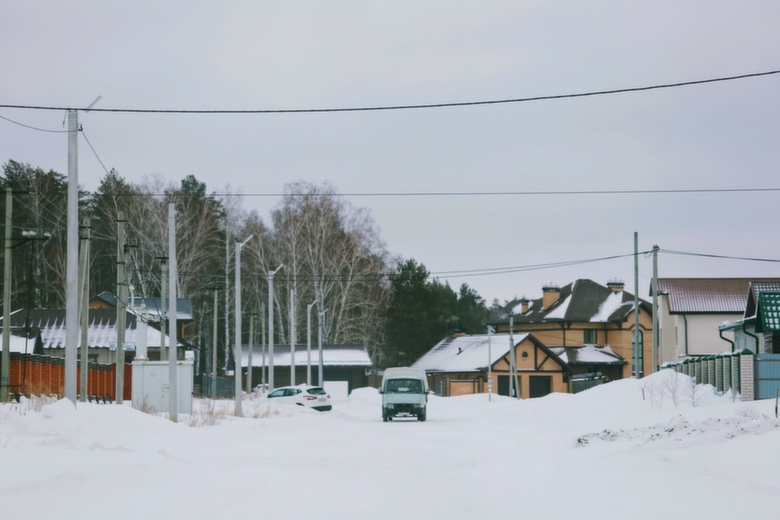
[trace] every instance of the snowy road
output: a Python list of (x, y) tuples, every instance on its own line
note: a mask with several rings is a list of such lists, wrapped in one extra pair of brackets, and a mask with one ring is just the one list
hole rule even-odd
[(431, 398), (427, 423), (410, 420), (381, 421), (379, 395), (368, 389), (359, 390), (329, 413), (246, 402), (245, 414), (269, 415), (264, 418), (225, 418), (215, 425), (193, 428), (119, 406), (82, 404), (76, 411), (64, 400), (32, 412), (10, 405), (0, 406), (0, 515), (3, 519), (98, 518), (275, 518), (531, 518), (776, 518), (780, 505), (780, 487), (774, 477), (779, 458), (771, 455), (780, 441), (780, 423), (774, 417), (774, 402), (740, 403), (712, 395), (700, 406), (642, 400), (641, 381), (623, 380), (575, 396), (555, 394), (542, 399), (519, 401), (482, 395), (453, 398)]

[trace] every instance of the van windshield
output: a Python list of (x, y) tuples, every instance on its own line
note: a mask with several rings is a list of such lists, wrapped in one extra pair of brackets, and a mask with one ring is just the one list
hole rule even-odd
[(391, 379), (386, 382), (385, 388), (385, 392), (392, 393), (414, 393), (419, 394), (424, 393), (422, 381), (417, 379), (401, 378), (399, 379)]

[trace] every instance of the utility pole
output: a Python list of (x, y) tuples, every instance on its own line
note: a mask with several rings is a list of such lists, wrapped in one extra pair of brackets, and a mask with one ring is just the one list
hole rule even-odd
[(81, 359), (80, 365), (81, 369), (80, 380), (81, 389), (80, 396), (80, 402), (87, 402), (88, 394), (88, 337), (89, 315), (89, 281), (90, 271), (89, 267), (90, 249), (90, 220), (85, 218), (82, 225), (83, 233), (81, 237), (81, 266), (80, 270), (81, 286)]
[(274, 304), (273, 300), (274, 296), (273, 285), (274, 275), (283, 267), (282, 263), (276, 270), (268, 272), (269, 293), (268, 326), (268, 350), (269, 372), (269, 392), (273, 391), (274, 387), (274, 318), (273, 314)]
[(296, 336), (295, 323), (295, 296), (296, 294), (295, 289), (291, 289), (290, 294), (290, 371), (291, 369), (290, 378), (290, 386), (296, 386), (296, 377), (295, 371), (296, 367), (295, 350)]
[(241, 383), (242, 369), (242, 351), (241, 347), (242, 323), (241, 294), (241, 248), (254, 236), (251, 235), (242, 242), (235, 242), (235, 337), (234, 355), (235, 375), (235, 414), (238, 418), (242, 416), (241, 402), (242, 400), (242, 387)]
[(161, 298), (160, 311), (160, 329), (161, 333), (160, 354), (160, 361), (164, 361), (167, 359), (165, 350), (166, 344), (166, 294), (168, 279), (168, 257), (164, 255), (159, 258), (161, 262), (161, 279), (160, 294)]
[(491, 325), (486, 325), (487, 329), (488, 339), (488, 368), (487, 366), (488, 377), (487, 386), (489, 398), (489, 402), (492, 402), (492, 386), (493, 388), (492, 379), (492, 333), (494, 329)]
[(211, 391), (212, 400), (216, 398), (217, 388), (217, 373), (218, 375), (217, 364), (218, 361), (217, 356), (218, 318), (218, 290), (214, 288), (214, 299), (213, 322), (213, 331), (212, 354), (212, 368)]
[(229, 277), (229, 271), (230, 267), (229, 260), (230, 253), (229, 240), (229, 231), (227, 219), (225, 220), (225, 230), (226, 236), (225, 243), (226, 247), (225, 266), (225, 284), (224, 289), (225, 293), (224, 310), (224, 317), (225, 329), (224, 334), (225, 346), (224, 359), (226, 369), (229, 358), (230, 346), (230, 322), (229, 318), (230, 314), (229, 299), (230, 292)]
[(5, 240), (4, 255), (4, 280), (3, 303), (3, 326), (2, 371), (0, 374), (0, 401), (4, 403), (9, 401), (10, 365), (10, 314), (11, 300), (12, 248), (11, 233), (12, 235), (12, 216), (13, 190), (6, 184)]
[(261, 393), (265, 394), (266, 374), (267, 346), (266, 339), (266, 327), (265, 304), (261, 303), (260, 309), (261, 327), (261, 345), (262, 359), (261, 382)]
[(510, 354), (510, 396), (520, 399), (519, 381), (516, 362), (516, 351), (513, 336), (513, 328), (514, 330), (513, 322), (514, 316), (510, 313), (509, 330)]
[(78, 275), (78, 132), (80, 128), (77, 111), (69, 109), (68, 114), (68, 183), (67, 218), (66, 294), (66, 315), (65, 376), (64, 387), (65, 395), (75, 406), (77, 401), (76, 393), (77, 359), (79, 324), (78, 302), (79, 296)]
[(307, 385), (311, 385), (311, 311), (316, 302), (307, 305)]
[(315, 297), (317, 301), (318, 313), (318, 385), (322, 387), (324, 384), (324, 368), (322, 348), (323, 348), (324, 316), (327, 311), (324, 307), (323, 302), (322, 293), (319, 280), (315, 282)]
[(633, 336), (634, 358), (634, 374), (636, 379), (640, 379), (640, 368), (639, 363), (641, 346), (639, 343), (639, 318), (638, 275), (639, 271), (638, 264), (638, 232), (634, 232), (634, 317), (634, 332)]
[(318, 313), (318, 358), (319, 380), (319, 386), (324, 386), (324, 372), (323, 349), (324, 321), (324, 317), (328, 309), (326, 309)]
[(170, 302), (170, 317), (169, 324), (170, 344), (168, 353), (169, 361), (169, 417), (172, 422), (178, 422), (177, 373), (177, 269), (176, 246), (175, 217), (175, 203), (168, 203), (169, 251), (168, 256), (170, 264), (169, 291), (168, 291)]
[(253, 363), (253, 354), (254, 332), (254, 322), (255, 314), (250, 312), (249, 340), (248, 343), (248, 362), (247, 385), (247, 393), (252, 393), (253, 389), (252, 385), (253, 383), (252, 379)]
[(659, 347), (660, 340), (659, 335), (658, 308), (658, 255), (659, 247), (656, 245), (653, 246), (653, 269), (652, 292), (653, 314), (652, 318), (653, 340), (653, 370), (657, 371), (660, 363), (661, 363)]
[(117, 319), (116, 372), (116, 405), (123, 405), (124, 371), (124, 348), (126, 329), (126, 298), (127, 284), (125, 269), (125, 219), (124, 214), (121, 210), (118, 214), (117, 229), (117, 297), (116, 305)]

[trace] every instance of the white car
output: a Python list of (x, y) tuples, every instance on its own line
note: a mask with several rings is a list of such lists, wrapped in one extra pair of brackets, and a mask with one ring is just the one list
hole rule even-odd
[(319, 411), (330, 411), (332, 407), (329, 394), (321, 387), (302, 384), (300, 385), (277, 388), (266, 396), (267, 400), (272, 400), (281, 404), (292, 404), (306, 407)]

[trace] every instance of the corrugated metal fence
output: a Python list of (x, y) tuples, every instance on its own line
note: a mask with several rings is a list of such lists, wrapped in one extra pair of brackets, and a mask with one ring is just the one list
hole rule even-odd
[[(12, 353), (10, 355), (9, 380), (9, 393), (14, 396), (25, 395), (55, 395), (64, 396), (65, 362), (64, 358), (31, 354)], [(109, 402), (116, 400), (116, 365), (88, 363), (88, 373), (87, 396), (90, 401)], [(130, 400), (132, 395), (132, 365), (125, 363), (124, 374), (124, 387), (123, 396), (124, 400)], [(81, 366), (77, 370), (77, 393), (81, 396)]]

